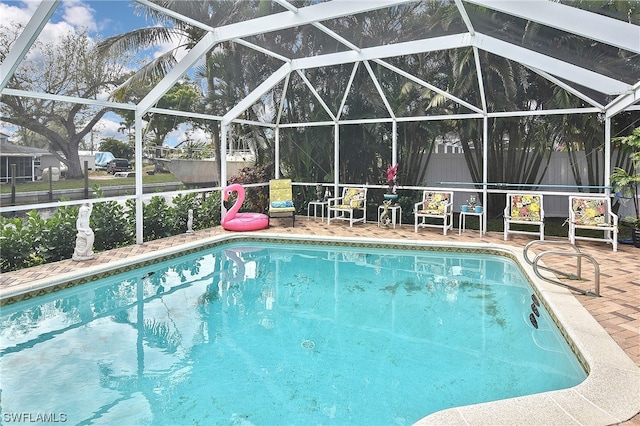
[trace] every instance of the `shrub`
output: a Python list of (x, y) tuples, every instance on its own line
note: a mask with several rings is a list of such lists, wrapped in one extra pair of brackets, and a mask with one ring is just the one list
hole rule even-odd
[(45, 221), (34, 211), (28, 212), (26, 218), (8, 218), (0, 217), (1, 232), (0, 239), (2, 250), (0, 250), (0, 266), (2, 272), (7, 272), (46, 263), (47, 260), (43, 253), (41, 246), (41, 238), (45, 229), (46, 225)]
[(187, 231), (188, 211), (193, 210), (193, 229), (199, 229), (199, 213), (200, 201), (196, 193), (192, 193), (188, 194), (175, 196), (172, 201), (173, 207), (172, 212), (174, 217), (173, 220), (174, 229), (173, 236)]
[[(242, 168), (239, 173), (229, 179), (229, 183), (237, 183), (242, 185), (247, 184), (264, 182), (268, 182), (272, 176), (269, 171), (273, 165), (255, 165), (255, 166)], [(247, 211), (263, 212), (267, 211), (268, 205), (268, 188), (264, 187), (257, 188), (250, 188), (246, 191), (245, 200), (240, 211)]]
[[(10, 218), (0, 217), (0, 272), (6, 272), (70, 258), (74, 251), (77, 232), (76, 223), (78, 212), (78, 206), (59, 207), (51, 219), (44, 220), (35, 209), (22, 218)], [(220, 225), (220, 193), (216, 191), (200, 198), (197, 194), (177, 195), (173, 201), (173, 205), (169, 205), (164, 197), (155, 196), (143, 206), (144, 230), (144, 241), (150, 241), (186, 232), (187, 228), (188, 210), (193, 209), (194, 229), (203, 229)], [(124, 205), (115, 201), (98, 202), (93, 205), (91, 217), (91, 226), (95, 234), (94, 251), (102, 251), (133, 244), (135, 243), (135, 200), (127, 200)], [(95, 186), (96, 196), (101, 197), (103, 192)]]
[(144, 237), (144, 241), (150, 241), (174, 235), (174, 216), (165, 198), (160, 196), (153, 196), (149, 203), (143, 206), (143, 220), (144, 224), (143, 229)]
[(203, 194), (203, 197), (200, 203), (200, 207), (198, 211), (198, 228), (193, 229), (204, 229), (213, 227), (219, 225), (221, 220), (221, 193), (216, 191), (217, 192)]
[[(94, 204), (91, 217), (91, 225), (94, 232), (95, 239), (94, 246), (94, 251), (101, 251), (108, 250), (133, 244), (135, 242), (133, 224), (126, 215), (124, 205), (115, 201), (107, 201)], [(103, 192), (97, 187), (93, 187), (98, 198), (103, 197)]]
[(53, 217), (47, 220), (43, 232), (42, 246), (44, 250), (43, 254), (48, 262), (53, 262), (70, 258), (72, 257), (75, 247), (75, 242), (77, 233), (76, 222), (79, 208), (76, 206), (64, 206), (57, 209)]

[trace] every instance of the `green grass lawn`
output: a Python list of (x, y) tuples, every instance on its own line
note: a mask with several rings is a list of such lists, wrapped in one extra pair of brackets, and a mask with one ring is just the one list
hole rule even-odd
[[(90, 171), (89, 176), (89, 189), (98, 184), (102, 188), (110, 186), (131, 185), (135, 185), (135, 177), (123, 178), (115, 178), (103, 171)], [(38, 191), (49, 191), (49, 182), (38, 181), (36, 182), (22, 182), (16, 184), (16, 193)], [(83, 189), (85, 183), (84, 179), (62, 179), (52, 183), (52, 190)], [(169, 183), (180, 182), (175, 176), (170, 173), (164, 173), (149, 175), (143, 174), (143, 184)], [(11, 182), (0, 186), (1, 193), (11, 193)]]

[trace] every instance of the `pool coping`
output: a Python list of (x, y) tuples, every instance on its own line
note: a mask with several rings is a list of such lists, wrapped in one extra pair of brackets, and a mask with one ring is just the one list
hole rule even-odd
[[(332, 244), (359, 244), (401, 247), (409, 249), (480, 250), (502, 253), (517, 260), (523, 272), (533, 285), (541, 302), (547, 306), (588, 371), (588, 376), (583, 382), (571, 388), (496, 401), (451, 408), (431, 414), (417, 421), (415, 425), (477, 424), (529, 424), (559, 425), (574, 424), (609, 425), (628, 420), (640, 411), (640, 401), (633, 389), (640, 389), (640, 369), (591, 315), (568, 289), (548, 283), (535, 275), (521, 253), (510, 246), (492, 243), (431, 242), (422, 240), (379, 239), (356, 237), (313, 236), (312, 242)], [(124, 259), (35, 281), (26, 286), (0, 289), (0, 301), (4, 303), (45, 294), (59, 289), (71, 287), (87, 281), (87, 277), (98, 275), (111, 275), (154, 262), (161, 258), (170, 258), (235, 240), (266, 241), (294, 241), (309, 242), (309, 238), (299, 236), (265, 233), (222, 234), (172, 247), (141, 254)]]

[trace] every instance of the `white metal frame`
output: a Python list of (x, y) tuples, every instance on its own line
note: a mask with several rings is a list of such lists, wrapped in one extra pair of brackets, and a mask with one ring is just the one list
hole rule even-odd
[[(150, 92), (138, 105), (111, 103), (117, 108), (135, 110), (136, 122), (135, 142), (137, 162), (142, 160), (141, 116), (152, 110), (166, 114), (185, 115), (189, 112), (157, 110), (152, 107), (168, 90), (213, 47), (222, 41), (232, 41), (283, 61), (282, 66), (222, 117), (202, 115), (201, 118), (221, 121), (222, 158), (226, 157), (227, 132), (231, 123), (248, 123), (238, 118), (242, 113), (283, 80), (287, 85), (291, 74), (304, 69), (350, 63), (355, 65), (339, 111), (332, 112), (311, 85), (307, 84), (318, 101), (334, 121), (325, 123), (299, 123), (286, 126), (334, 125), (335, 164), (334, 191), (339, 187), (339, 125), (350, 123), (393, 122), (393, 161), (397, 159), (396, 125), (398, 121), (479, 118), (484, 120), (485, 163), (483, 167), (483, 194), (487, 195), (486, 150), (488, 117), (554, 113), (558, 114), (575, 113), (574, 110), (560, 110), (552, 112), (530, 111), (516, 111), (492, 114), (487, 111), (481, 64), (478, 53), (482, 50), (522, 63), (542, 76), (570, 91), (593, 106), (576, 112), (602, 112), (606, 117), (605, 154), (605, 187), (608, 183), (610, 160), (610, 118), (622, 111), (633, 109), (640, 100), (640, 82), (630, 85), (607, 76), (491, 37), (474, 29), (466, 11), (466, 4), (475, 4), (499, 12), (529, 20), (635, 53), (640, 53), (640, 26), (632, 24), (558, 3), (542, 0), (516, 2), (507, 0), (454, 0), (467, 29), (465, 33), (370, 47), (362, 49), (325, 26), (324, 21), (405, 4), (407, 0), (348, 1), (344, 0), (318, 3), (299, 9), (286, 0), (275, 0), (287, 11), (215, 28), (145, 0), (136, 0), (140, 3), (197, 27), (209, 31)], [(365, 120), (340, 121), (340, 116), (358, 64), (363, 63), (377, 88), (381, 86), (371, 71), (369, 61), (373, 61), (467, 107), (474, 112), (456, 117), (395, 117), (382, 91), (378, 91), (391, 117), (375, 117)], [(482, 105), (476, 106), (457, 98), (446, 91), (394, 67), (384, 61), (385, 58), (462, 47), (473, 47)], [(303, 25), (312, 25), (346, 47), (347, 51), (296, 59), (289, 58), (246, 41), (245, 37)], [(36, 97), (55, 97), (47, 94), (9, 90), (6, 86), (14, 71), (59, 5), (60, 0), (52, 0), (41, 3), (0, 66), (0, 95)], [(136, 175), (136, 239), (139, 244), (143, 243), (142, 228), (142, 174)], [(585, 94), (564, 84), (561, 80), (577, 82), (591, 90), (615, 97), (609, 104), (602, 106)], [(104, 102), (63, 96), (54, 96), (59, 100), (100, 105)], [(281, 107), (275, 123), (249, 123), (255, 125), (275, 128), (277, 136), (282, 112)], [(226, 180), (226, 164), (221, 162), (222, 182)]]

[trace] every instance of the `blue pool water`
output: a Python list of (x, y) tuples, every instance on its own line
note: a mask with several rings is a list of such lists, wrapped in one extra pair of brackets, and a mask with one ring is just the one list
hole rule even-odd
[(33, 300), (3, 307), (0, 317), (0, 373), (2, 418), (4, 423), (16, 422), (18, 415), (63, 420), (68, 424), (410, 424), (440, 409), (571, 387), (585, 380), (586, 374), (542, 306), (538, 307), (537, 330), (531, 323), (532, 290), (514, 261), (494, 255), (263, 243), (233, 243), (100, 280)]

